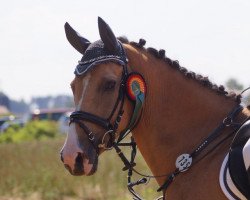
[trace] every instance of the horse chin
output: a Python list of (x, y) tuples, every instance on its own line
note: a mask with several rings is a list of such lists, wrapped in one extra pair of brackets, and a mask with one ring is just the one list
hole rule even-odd
[[(90, 176), (94, 174), (97, 170), (98, 166), (98, 157), (96, 156), (94, 160), (93, 164), (91, 164), (87, 163), (86, 161), (84, 161), (84, 173), (83, 175)], [(85, 162), (86, 162), (86, 165), (85, 163)]]

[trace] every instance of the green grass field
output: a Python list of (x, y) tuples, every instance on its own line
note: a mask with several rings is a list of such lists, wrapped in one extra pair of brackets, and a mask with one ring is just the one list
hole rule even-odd
[[(126, 187), (127, 173), (121, 170), (122, 164), (118, 157), (113, 150), (105, 153), (100, 156), (98, 172), (95, 175), (88, 177), (83, 176), (77, 177), (70, 175), (61, 162), (59, 156), (60, 149), (65, 139), (61, 137), (60, 138), (42, 141), (36, 141), (24, 142), (16, 144), (0, 144), (0, 200), (14, 200), (33, 199), (58, 200), (63, 199), (67, 200), (76, 199), (91, 200), (102, 199), (121, 200), (132, 199)], [(136, 190), (146, 199), (153, 199), (160, 195), (156, 192), (157, 186), (155, 181), (151, 180), (149, 184), (136, 187)], [(140, 155), (136, 159), (138, 169), (145, 173), (150, 173)]]

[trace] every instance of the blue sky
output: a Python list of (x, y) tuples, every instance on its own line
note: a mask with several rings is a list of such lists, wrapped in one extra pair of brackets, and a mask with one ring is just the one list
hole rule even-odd
[(99, 39), (97, 24), (97, 16), (101, 16), (111, 27), (117, 36), (125, 35), (131, 40), (138, 41), (141, 37), (147, 40), (147, 46), (165, 49), (168, 57), (178, 60), (182, 66), (201, 74), (209, 76), (212, 81), (218, 84), (224, 84), (228, 78), (233, 77), (237, 79), (246, 86), (250, 85), (250, 8), (250, 0), (211, 0), (207, 1), (191, 0), (161, 0), (157, 1), (137, 0), (130, 0), (122, 1), (118, 0), (92, 1), (77, 0), (71, 1), (62, 0), (58, 1), (54, 0), (12, 0), (1, 2), (0, 13), (0, 89), (12, 98), (17, 99), (23, 98), (29, 100), (31, 96), (40, 95), (72, 94), (69, 85), (74, 76), (73, 71), (81, 55), (70, 46), (66, 40), (63, 27), (66, 20), (79, 32), (91, 41)]

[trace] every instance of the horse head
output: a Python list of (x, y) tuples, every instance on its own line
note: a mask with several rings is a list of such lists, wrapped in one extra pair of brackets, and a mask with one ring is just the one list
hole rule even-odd
[(111, 148), (112, 144), (117, 136), (116, 133), (125, 128), (128, 121), (128, 117), (132, 111), (131, 103), (129, 103), (128, 98), (124, 96), (125, 84), (128, 72), (126, 67), (127, 61), (126, 54), (122, 45), (116, 38), (109, 26), (100, 18), (98, 18), (99, 31), (101, 40), (91, 43), (79, 34), (67, 23), (65, 25), (65, 30), (67, 38), (71, 45), (84, 56), (76, 67), (75, 72), (75, 77), (71, 84), (72, 91), (74, 96), (75, 110), (72, 114), (67, 138), (61, 152), (61, 159), (66, 167), (72, 175), (91, 175), (97, 170), (98, 160), (98, 156), (107, 149)]

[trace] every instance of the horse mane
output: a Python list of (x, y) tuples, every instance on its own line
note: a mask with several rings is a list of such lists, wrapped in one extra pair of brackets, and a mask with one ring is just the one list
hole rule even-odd
[(129, 44), (136, 48), (138, 48), (144, 50), (152, 55), (157, 58), (163, 60), (171, 67), (177, 70), (187, 77), (188, 78), (195, 80), (201, 84), (202, 85), (214, 91), (218, 94), (223, 95), (226, 97), (231, 98), (237, 102), (237, 103), (241, 103), (241, 100), (242, 96), (238, 95), (234, 92), (228, 92), (226, 91), (224, 86), (222, 85), (219, 86), (211, 82), (208, 77), (205, 77), (192, 71), (187, 70), (185, 67), (180, 66), (179, 61), (177, 60), (172, 60), (165, 55), (165, 51), (164, 49), (160, 49), (159, 51), (152, 47), (144, 48), (145, 44), (146, 44), (146, 40), (142, 39), (139, 40), (139, 42), (129, 41), (126, 37), (122, 36), (123, 37), (118, 37), (117, 39), (124, 44)]

